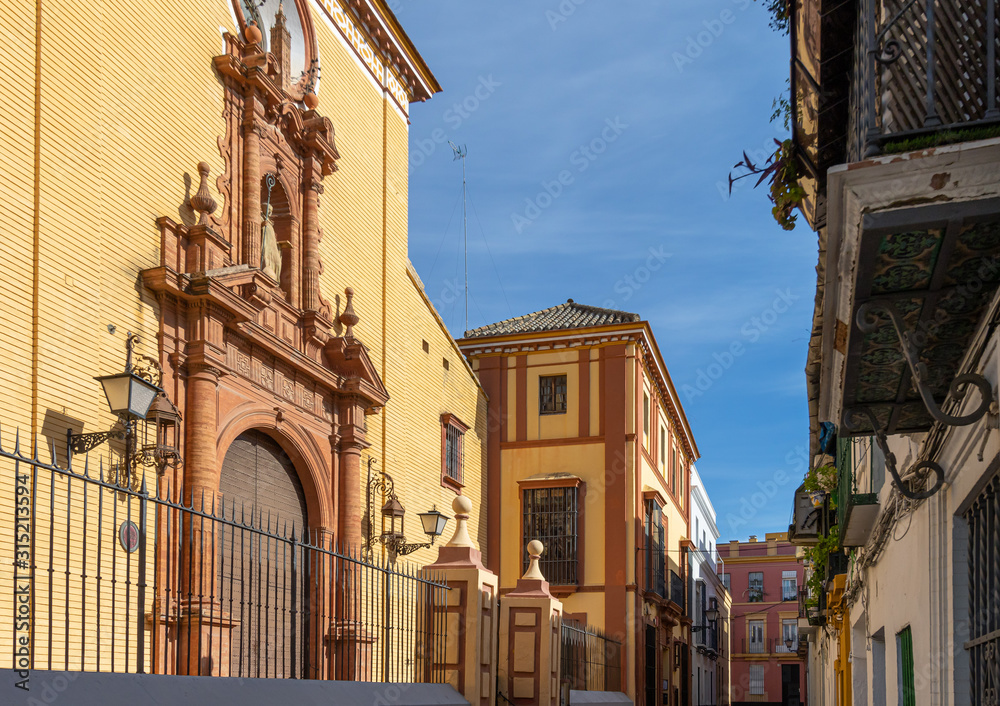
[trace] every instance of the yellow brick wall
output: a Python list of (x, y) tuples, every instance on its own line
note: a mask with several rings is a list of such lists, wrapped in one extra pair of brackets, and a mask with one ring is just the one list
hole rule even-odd
[[(6, 177), (0, 200), (4, 225), (0, 261), (6, 273), (0, 280), (0, 428), (4, 447), (10, 449), (15, 426), (27, 442), (32, 433), (64, 440), (66, 427), (90, 432), (113, 425), (95, 376), (118, 371), (123, 366), (125, 331), (141, 334), (140, 353), (155, 353), (159, 311), (155, 301), (137, 282), (140, 270), (159, 264), (158, 216), (176, 219), (197, 182), (197, 163), (206, 160), (213, 171), (209, 189), (223, 206), (214, 184), (223, 167), (217, 140), (225, 132), (222, 85), (211, 62), (223, 49), (222, 30), (235, 31), (230, 0), (199, 0), (181, 3), (118, 3), (107, 0), (41, 1), (41, 25), (36, 24), (35, 2), (3, 0), (5, 51), (0, 61), (6, 85), (1, 95), (0, 157)], [(472, 534), (485, 548), (485, 509), (481, 509), (485, 430), (485, 397), (407, 270), (407, 122), (361, 67), (316, 6), (312, 5), (322, 68), (319, 112), (334, 122), (340, 170), (326, 179), (321, 203), (323, 294), (338, 309), (345, 286), (353, 287), (360, 323), (355, 329), (382, 375), (392, 398), (381, 415), (369, 418), (370, 451), (395, 478), (406, 513), (409, 540), (424, 541), (417, 514), (435, 505), (450, 516), (453, 493), (440, 485), (440, 414), (450, 411), (472, 427), (466, 437), (466, 493), (474, 502)], [(14, 491), (12, 463), (0, 460), (0, 528), (0, 564), (0, 586), (10, 587)], [(67, 522), (57, 513), (52, 550), (58, 564)], [(118, 549), (112, 521), (99, 532), (91, 521), (87, 535), (100, 534), (106, 547)], [(0, 613), (12, 615), (11, 590), (0, 590)], [(436, 553), (425, 549), (409, 557), (419, 564), (429, 562)], [(81, 517), (68, 521), (78, 539), (83, 540)], [(99, 634), (89, 625), (73, 624), (74, 634)], [(2, 645), (0, 660), (9, 663), (8, 645)], [(72, 590), (69, 605), (76, 614), (76, 590)], [(48, 536), (37, 548), (48, 553)], [(104, 512), (116, 502), (108, 495)], [(95, 512), (96, 494), (87, 511)]]

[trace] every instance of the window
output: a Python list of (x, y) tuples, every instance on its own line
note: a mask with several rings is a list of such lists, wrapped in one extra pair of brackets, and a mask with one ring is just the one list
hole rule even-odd
[(666, 599), (665, 574), (664, 529), (662, 519), (662, 510), (657, 500), (646, 500), (646, 550), (647, 590)]
[(915, 706), (916, 702), (915, 695), (914, 668), (913, 657), (912, 634), (909, 626), (897, 634), (897, 679), (899, 699), (899, 706)]
[[(578, 556), (577, 552), (578, 530), (578, 488), (572, 487), (550, 488), (524, 489), (523, 494), (523, 536), (525, 543), (537, 539), (544, 544), (545, 550), (539, 562), (540, 570), (551, 585), (569, 585), (577, 583)], [(526, 554), (523, 558), (523, 570), (527, 570), (528, 560)]]
[(749, 695), (764, 695), (764, 665), (750, 665), (749, 670)]
[(724, 573), (722, 578), (723, 584), (727, 591), (731, 593), (731, 574), (727, 573)]
[[(782, 620), (782, 642), (776, 651), (779, 652), (794, 652), (797, 650), (798, 638), (797, 633), (798, 627), (796, 618)], [(790, 638), (792, 642), (790, 649), (786, 643)]]
[(676, 448), (672, 448), (671, 451), (671, 490), (677, 495), (677, 455)]
[(644, 438), (643, 436), (644, 445), (648, 448), (650, 432), (650, 402), (648, 394), (644, 392), (643, 399), (643, 428)]
[(749, 572), (748, 602), (762, 602), (764, 594), (763, 577), (763, 572)]
[(464, 434), (469, 428), (452, 414), (445, 414), (441, 416), (442, 430), (442, 485), (457, 490), (461, 488), (464, 483)]
[(753, 654), (761, 654), (765, 652), (764, 645), (764, 620), (748, 620), (748, 632), (749, 638), (748, 649), (748, 653)]
[(539, 381), (539, 414), (561, 414), (567, 412), (567, 375), (558, 375), (556, 376), (540, 376)]
[(797, 572), (793, 570), (791, 571), (782, 571), (782, 600), (786, 601), (797, 600)]
[(659, 447), (660, 468), (665, 474), (666, 466), (666, 429), (662, 425), (660, 428)]

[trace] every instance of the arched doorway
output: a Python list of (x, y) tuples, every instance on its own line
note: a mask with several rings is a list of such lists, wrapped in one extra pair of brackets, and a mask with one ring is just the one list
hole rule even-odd
[(294, 464), (277, 442), (262, 431), (250, 430), (240, 435), (228, 449), (222, 466), (220, 489), (227, 519), (232, 518), (238, 526), (226, 526), (219, 538), (218, 577), (222, 608), (237, 624), (232, 633), (229, 653), (231, 677), (302, 677), (304, 673), (307, 628), (303, 617), (307, 612), (309, 591), (301, 571), (301, 549), (290, 540), (293, 530), (298, 539), (308, 527), (306, 499)]

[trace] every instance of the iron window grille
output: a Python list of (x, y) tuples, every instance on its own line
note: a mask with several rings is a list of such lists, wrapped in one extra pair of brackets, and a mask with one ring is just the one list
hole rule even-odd
[(458, 490), (464, 483), (464, 436), (469, 427), (452, 414), (446, 413), (441, 416), (442, 429), (441, 434), (441, 465), (441, 481), (443, 486)]
[(539, 381), (539, 414), (561, 414), (567, 412), (567, 375), (557, 375), (555, 376), (540, 376)]
[(976, 498), (964, 515), (968, 525), (968, 562), (969, 640), (963, 644), (969, 655), (971, 702), (972, 706), (987, 706), (990, 702), (989, 692), (996, 694), (996, 689), (1000, 688), (998, 668), (1000, 657), (1000, 605), (997, 592), (1000, 585), (1000, 563), (997, 558), (1000, 547), (1000, 473), (991, 479)]
[(665, 564), (665, 539), (661, 506), (654, 500), (646, 500), (646, 552), (647, 590), (661, 597), (666, 597)]
[[(551, 585), (574, 585), (578, 583), (578, 522), (579, 516), (578, 489), (574, 487), (527, 489), (523, 491), (523, 535), (525, 542), (537, 539), (544, 544), (545, 550), (539, 561), (539, 569)], [(527, 570), (528, 560), (526, 555), (522, 561), (522, 572)]]
[(723, 584), (727, 591), (731, 593), (731, 574), (727, 573), (723, 573), (722, 580)]
[(749, 670), (749, 695), (764, 695), (764, 665), (750, 665)]
[(763, 572), (751, 572), (749, 576), (748, 601), (751, 602), (762, 602), (764, 597)]
[(446, 432), (445, 461), (445, 472), (448, 477), (462, 484), (463, 476), (463, 433), (456, 427), (452, 425), (447, 425)]

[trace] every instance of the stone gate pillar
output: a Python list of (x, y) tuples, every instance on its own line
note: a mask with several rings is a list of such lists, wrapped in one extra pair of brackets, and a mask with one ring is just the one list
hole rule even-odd
[(562, 603), (549, 592), (549, 585), (540, 571), (538, 561), (545, 547), (539, 540), (533, 540), (527, 546), (530, 559), (529, 568), (517, 584), (516, 588), (501, 599), (499, 665), (501, 678), (500, 687), (507, 699), (517, 706), (558, 706), (561, 651)]
[(452, 541), (440, 549), (438, 560), (421, 570), (422, 577), (447, 583), (450, 590), (430, 606), (431, 611), (445, 611), (446, 641), (445, 650), (435, 649), (426, 650), (428, 670), (434, 673), (444, 672), (447, 681), (473, 706), (495, 706), (496, 700), (498, 577), (482, 565), (481, 550), (476, 549), (468, 533), (467, 523), (472, 504), (465, 496), (457, 496), (453, 502), (457, 525)]

